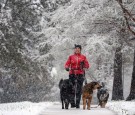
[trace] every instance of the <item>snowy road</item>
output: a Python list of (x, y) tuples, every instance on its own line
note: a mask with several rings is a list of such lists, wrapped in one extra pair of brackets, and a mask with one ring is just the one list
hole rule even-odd
[(83, 110), (81, 105), (81, 109), (77, 109), (73, 108), (72, 109), (70, 108), (67, 110), (63, 110), (61, 109), (61, 105), (59, 104), (54, 104), (54, 105), (49, 107), (42, 111), (39, 115), (84, 115), (82, 114), (89, 115), (117, 115), (115, 113), (107, 109), (98, 107), (99, 108), (91, 108), (91, 110)]

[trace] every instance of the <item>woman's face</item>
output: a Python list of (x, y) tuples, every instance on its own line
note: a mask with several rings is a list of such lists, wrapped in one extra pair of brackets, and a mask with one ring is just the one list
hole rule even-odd
[(81, 49), (77, 47), (74, 49), (75, 54), (80, 54), (81, 53)]

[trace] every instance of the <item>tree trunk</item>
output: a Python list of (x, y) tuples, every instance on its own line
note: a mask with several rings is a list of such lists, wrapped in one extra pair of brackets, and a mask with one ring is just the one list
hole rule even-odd
[(130, 93), (126, 100), (128, 101), (131, 100), (135, 99), (135, 49), (134, 52), (134, 61), (133, 66), (132, 79), (131, 84)]
[(122, 58), (121, 47), (118, 47), (116, 50), (115, 54), (114, 65), (114, 74), (113, 89), (112, 96), (112, 100), (123, 100), (124, 99), (123, 95), (123, 91), (122, 78)]

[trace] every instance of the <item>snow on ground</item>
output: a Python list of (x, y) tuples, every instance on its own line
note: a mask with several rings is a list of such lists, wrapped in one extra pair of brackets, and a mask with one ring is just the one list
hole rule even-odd
[(45, 109), (50, 106), (54, 104), (51, 102), (43, 102), (39, 103), (25, 102), (18, 102), (16, 103), (1, 104), (0, 105), (0, 115), (39, 115), (40, 112), (44, 109)]
[[(4, 104), (0, 104), (0, 115), (70, 115), (83, 115), (81, 114), (90, 115), (99, 115), (100, 112), (100, 115), (131, 115), (135, 115), (135, 101), (110, 101), (112, 102), (108, 102), (106, 108), (99, 108), (101, 107), (95, 108), (91, 108), (91, 110), (83, 110), (82, 108), (82, 104), (80, 109), (72, 108), (69, 107), (69, 110), (62, 110), (61, 107), (61, 103), (57, 102), (42, 102), (38, 103), (26, 102), (8, 103)], [(91, 105), (91, 107), (95, 107), (97, 105)]]
[(135, 115), (135, 101), (112, 101), (107, 103), (107, 108), (108, 108), (113, 111), (117, 113), (119, 115)]
[[(58, 104), (54, 104), (53, 106), (48, 107), (48, 108), (43, 110), (39, 115), (117, 115), (115, 113), (111, 111), (106, 108), (99, 108), (101, 107), (95, 108), (91, 108), (91, 110), (86, 110), (88, 109), (84, 110), (81, 108), (83, 108), (81, 104), (81, 106), (80, 109), (72, 108), (68, 107), (70, 108), (68, 110), (62, 109), (61, 108), (61, 103), (56, 103)], [(92, 105), (92, 107), (94, 107), (97, 105)]]

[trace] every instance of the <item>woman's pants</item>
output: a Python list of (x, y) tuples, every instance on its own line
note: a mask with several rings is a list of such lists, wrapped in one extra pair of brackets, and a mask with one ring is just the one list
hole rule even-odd
[[(72, 83), (72, 87), (70, 91), (70, 98), (71, 106), (74, 106), (79, 107), (81, 98), (82, 90), (82, 89), (84, 78), (82, 74), (78, 74), (78, 75), (71, 74), (70, 76), (69, 74), (69, 78), (71, 85)], [(76, 101), (75, 98), (75, 92), (76, 94)], [(75, 87), (77, 86), (77, 88)], [(77, 82), (77, 85), (76, 84)]]

